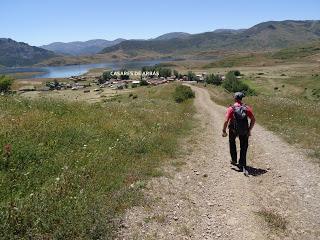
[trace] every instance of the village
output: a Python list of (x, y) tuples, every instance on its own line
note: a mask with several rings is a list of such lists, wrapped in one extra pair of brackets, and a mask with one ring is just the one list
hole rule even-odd
[(167, 76), (161, 76), (157, 73), (152, 75), (150, 74), (128, 74), (129, 72), (125, 74), (115, 74), (108, 77), (104, 77), (104, 73), (109, 72), (105, 70), (102, 74), (90, 73), (90, 72), (83, 75), (77, 76), (72, 76), (68, 78), (56, 79), (48, 79), (42, 84), (37, 86), (31, 85), (27, 85), (21, 86), (18, 90), (20, 93), (32, 91), (39, 91), (43, 92), (56, 90), (57, 91), (64, 90), (81, 91), (81, 89), (84, 93), (95, 92), (101, 92), (107, 88), (113, 90), (118, 90), (134, 88), (141, 86), (155, 86), (169, 83), (174, 81), (178, 81), (183, 82), (183, 81), (194, 82), (204, 82), (206, 78), (207, 74), (206, 72), (198, 74), (188, 72), (190, 73), (184, 75), (180, 74)]

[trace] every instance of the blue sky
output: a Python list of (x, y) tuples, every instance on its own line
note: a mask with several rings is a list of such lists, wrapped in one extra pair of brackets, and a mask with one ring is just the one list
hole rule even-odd
[(23, 41), (36, 46), (57, 41), (66, 41), (85, 40), (99, 38), (111, 40), (120, 37), (130, 39), (152, 38), (165, 33), (176, 31), (195, 33), (209, 31), (219, 28), (247, 28), (264, 21), (292, 19), (301, 20), (320, 20), (320, 0), (223, 0), (163, 0), (159, 1), (145, 0), (118, 0), (114, 1), (98, 0), (0, 0), (0, 37), (9, 37), (18, 41)]

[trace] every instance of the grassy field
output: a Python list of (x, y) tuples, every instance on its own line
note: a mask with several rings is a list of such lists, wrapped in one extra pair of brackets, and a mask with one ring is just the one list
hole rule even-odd
[(316, 41), (311, 43), (284, 49), (274, 52), (248, 53), (235, 54), (224, 58), (222, 60), (216, 61), (203, 65), (203, 69), (213, 68), (217, 68), (221, 67), (225, 68), (229, 67), (254, 66), (254, 67), (261, 66), (274, 66), (278, 64), (283, 64), (299, 62), (303, 61), (308, 62), (312, 61), (317, 56), (320, 54), (320, 42)]
[[(258, 92), (258, 96), (245, 97), (244, 102), (253, 107), (258, 123), (277, 133), (288, 142), (307, 150), (310, 155), (320, 160), (320, 107), (318, 103), (320, 96), (320, 78), (319, 74), (313, 74), (301, 76), (288, 76), (281, 78), (273, 77), (274, 73), (262, 74), (260, 79), (257, 74), (250, 74), (244, 77), (244, 81)], [(232, 94), (227, 93), (220, 87), (215, 87), (209, 84), (207, 87), (210, 91), (212, 99), (222, 105), (227, 106), (233, 103)]]
[(177, 153), (179, 138), (186, 134), (192, 125), (193, 108), (190, 100), (180, 103), (175, 102), (172, 95), (175, 89), (175, 84), (148, 88), (138, 88), (134, 94), (117, 96), (103, 103), (91, 104), (76, 102), (65, 102), (54, 100), (28, 100), (23, 98), (6, 96), (0, 97), (0, 116), (1, 120), (0, 133), (1, 158), (0, 167), (0, 224), (1, 239), (108, 239), (112, 237), (117, 226), (117, 220), (127, 207), (144, 203), (140, 189), (145, 185), (145, 181), (150, 177), (161, 176), (160, 168), (168, 158), (174, 157)]

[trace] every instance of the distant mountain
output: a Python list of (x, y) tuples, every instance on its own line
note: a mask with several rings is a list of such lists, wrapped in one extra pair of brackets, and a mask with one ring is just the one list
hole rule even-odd
[(0, 38), (0, 65), (9, 67), (14, 66), (20, 66), (31, 65), (56, 56), (53, 52), (37, 47), (31, 46), (25, 43), (21, 42), (17, 42), (11, 39), (7, 38)]
[(78, 41), (65, 43), (61, 42), (56, 42), (46, 45), (40, 47), (54, 52), (59, 54), (68, 55), (78, 56), (81, 55), (90, 55), (95, 54), (99, 52), (103, 49), (117, 44), (120, 43), (126, 39), (117, 38), (119, 39), (117, 39), (113, 41), (110, 41), (101, 39), (97, 39), (81, 42), (83, 41)]
[(244, 31), (247, 29), (217, 29), (212, 32), (216, 33), (239, 33)]
[(248, 29), (239, 31), (221, 30), (191, 35), (186, 38), (173, 38), (166, 40), (155, 39), (147, 41), (132, 40), (124, 41), (114, 46), (103, 49), (101, 53), (110, 53), (118, 51), (125, 52), (123, 53), (138, 51), (150, 51), (165, 54), (175, 54), (192, 52), (197, 51), (220, 50), (268, 50), (284, 48), (311, 41), (320, 39), (320, 21), (298, 21), (288, 20), (286, 21), (271, 21), (258, 24)]
[(173, 32), (165, 34), (164, 34), (154, 39), (157, 40), (168, 40), (176, 38), (184, 39), (190, 36), (191, 34), (183, 32)]

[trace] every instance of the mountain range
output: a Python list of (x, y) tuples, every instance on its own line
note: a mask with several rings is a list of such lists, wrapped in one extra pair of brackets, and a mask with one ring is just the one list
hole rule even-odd
[(0, 65), (7, 66), (15, 66), (32, 65), (52, 58), (52, 64), (57, 63), (64, 63), (66, 58), (65, 55), (69, 55), (68, 60), (68, 64), (75, 62), (79, 63), (83, 60), (95, 62), (96, 61), (117, 60), (135, 58), (142, 55), (146, 58), (169, 57), (175, 57), (190, 55), (197, 57), (197, 53), (206, 53), (218, 51), (271, 51), (311, 42), (320, 39), (320, 20), (307, 20), (303, 21), (289, 20), (284, 21), (269, 21), (258, 24), (248, 29), (219, 29), (209, 32), (195, 34), (191, 34), (183, 32), (174, 32), (165, 34), (153, 39), (145, 40), (132, 40), (118, 39), (111, 41), (100, 39), (91, 40), (84, 42), (77, 41), (77, 42), (64, 43), (58, 42), (38, 47), (31, 46), (25, 43), (19, 42), (6, 38), (0, 38)]
[(110, 41), (102, 39), (95, 39), (87, 41), (78, 41), (63, 43), (65, 42), (56, 42), (46, 45), (40, 46), (41, 48), (52, 51), (58, 54), (69, 55), (77, 56), (86, 55), (92, 55), (97, 53), (104, 49), (104, 48), (112, 46), (120, 43), (126, 39), (119, 38), (112, 41)]
[(320, 21), (311, 20), (303, 21), (285, 20), (287, 21), (271, 21), (258, 24), (248, 29), (233, 30), (227, 29), (219, 29), (211, 32), (207, 32), (198, 34), (182, 35), (184, 37), (179, 37), (167, 39), (154, 39), (146, 41), (136, 40), (130, 40), (124, 41), (116, 45), (103, 49), (100, 53), (111, 53), (121, 51), (125, 53), (129, 52), (150, 51), (163, 54), (177, 54), (197, 51), (220, 50), (252, 50), (256, 51), (280, 49), (292, 46), (298, 44), (320, 39)]

